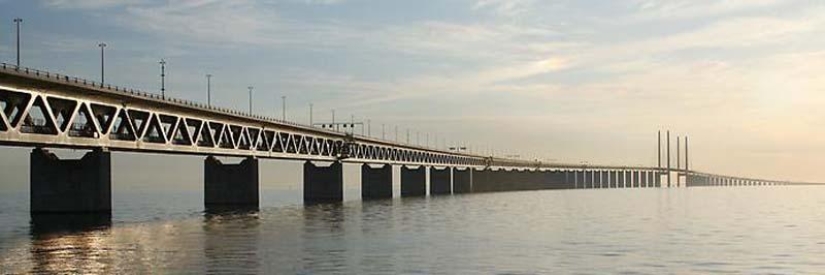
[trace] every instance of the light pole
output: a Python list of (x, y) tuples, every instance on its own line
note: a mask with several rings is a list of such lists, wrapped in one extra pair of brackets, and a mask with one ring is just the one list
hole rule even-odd
[(282, 120), (285, 121), (286, 121), (286, 96), (281, 96), (282, 102)]
[(309, 105), (309, 123), (311, 127), (313, 124), (313, 105), (311, 102)]
[(385, 124), (382, 123), (382, 140), (386, 140), (385, 128)]
[(165, 98), (165, 65), (168, 63), (163, 59), (161, 59), (159, 63), (161, 66), (161, 92), (162, 98), (166, 99)]
[(252, 114), (253, 105), (252, 104), (252, 98), (253, 88), (255, 88), (251, 86), (247, 86), (248, 90), (249, 108), (249, 114)]
[(335, 110), (333, 109), (331, 110), (332, 116), (332, 122), (331, 129), (333, 125), (335, 127), (335, 131), (339, 130), (338, 129), (338, 125), (336, 124), (335, 123)]
[(212, 75), (210, 74), (206, 74), (207, 82), (207, 105), (211, 107), (211, 79)]
[(104, 43), (99, 43), (101, 59), (101, 86), (102, 88), (104, 81), (105, 83), (104, 72), (104, 49), (107, 45)]
[(20, 65), (20, 24), (23, 20), (20, 18), (17, 18), (13, 19), (13, 22), (16, 23), (16, 64), (19, 69)]
[(370, 136), (371, 136), (371, 121), (369, 118), (367, 121), (367, 135)]

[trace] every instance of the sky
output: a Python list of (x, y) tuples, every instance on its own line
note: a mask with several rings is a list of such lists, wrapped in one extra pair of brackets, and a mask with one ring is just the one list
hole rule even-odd
[[(822, 126), (825, 121), (825, 2), (805, 0), (459, 0), (425, 1), (366, 0), (195, 0), (187, 1), (157, 0), (0, 0), (1, 61), (14, 62), (14, 17), (22, 18), (22, 65), (97, 80), (99, 76), (99, 43), (106, 42), (106, 82), (156, 92), (160, 90), (160, 59), (167, 60), (167, 95), (190, 100), (206, 102), (206, 74), (212, 74), (212, 104), (243, 110), (247, 109), (247, 86), (253, 86), (254, 112), (277, 117), (281, 115), (281, 96), (286, 96), (287, 119), (304, 123), (309, 121), (309, 104), (314, 104), (314, 122), (330, 121), (332, 109), (340, 119), (370, 120), (372, 135), (392, 139), (398, 126), (402, 142), (410, 128), (412, 142), (467, 144), (477, 152), (519, 156), (557, 162), (656, 166), (656, 131), (671, 129), (673, 137), (689, 135), (691, 168), (707, 172), (772, 179), (825, 182), (825, 146)], [(21, 168), (29, 150), (0, 148), (0, 166), (8, 170)], [(162, 156), (140, 156), (121, 165), (133, 167), (150, 162), (177, 164)], [(190, 168), (197, 172), (202, 159), (186, 157)]]

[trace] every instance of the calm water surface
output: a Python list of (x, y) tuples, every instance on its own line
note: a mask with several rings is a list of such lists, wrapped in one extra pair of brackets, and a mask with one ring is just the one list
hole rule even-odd
[(822, 274), (825, 270), (825, 187), (743, 187), (727, 188), (536, 191), (390, 200), (374, 202), (351, 201), (338, 205), (302, 206), (299, 192), (264, 191), (260, 212), (203, 214), (200, 193), (115, 193), (115, 211), (110, 219), (75, 217), (65, 219), (50, 217), (31, 219), (28, 213), (28, 196), (24, 194), (0, 194), (0, 273), (115, 273), (336, 274), (662, 274), (728, 273), (767, 274)]

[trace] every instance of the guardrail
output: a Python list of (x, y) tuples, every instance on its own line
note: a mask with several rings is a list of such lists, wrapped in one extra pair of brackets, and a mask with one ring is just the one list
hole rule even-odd
[[(251, 119), (261, 120), (266, 122), (304, 128), (309, 128), (314, 130), (341, 133), (347, 133), (338, 131), (332, 129), (320, 128), (310, 125), (255, 114), (223, 107), (216, 106), (194, 101), (170, 97), (155, 93), (143, 91), (138, 89), (127, 88), (72, 76), (31, 68), (4, 63), (0, 63), (0, 70), (26, 75), (32, 77), (61, 82), (74, 85), (84, 86), (91, 89), (99, 89), (114, 93), (118, 93), (137, 97), (195, 108), (207, 111), (216, 112), (228, 115), (239, 116)], [(358, 134), (353, 132), (352, 135), (361, 139), (378, 140), (390, 144), (402, 144), (407, 146), (462, 155), (470, 155), (459, 152), (454, 152), (428, 146), (415, 145), (408, 143), (404, 143)]]

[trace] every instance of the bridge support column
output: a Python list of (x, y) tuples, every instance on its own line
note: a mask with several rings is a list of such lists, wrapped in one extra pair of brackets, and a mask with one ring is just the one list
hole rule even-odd
[(416, 169), (412, 169), (402, 165), (401, 170), (401, 197), (407, 197), (426, 196), (426, 166), (421, 166)]
[(303, 180), (304, 180), (303, 193), (304, 203), (335, 203), (343, 201), (343, 172), (341, 162), (333, 162), (329, 167), (319, 167), (309, 161), (305, 161), (304, 167)]
[(438, 169), (435, 167), (430, 167), (430, 195), (447, 195), (451, 194), (452, 190), (451, 185), (451, 176), (452, 168), (446, 167), (448, 168)]
[(625, 173), (624, 171), (616, 171), (616, 174), (617, 188), (625, 188), (627, 187), (626, 183), (627, 184)]
[(224, 164), (213, 156), (208, 156), (204, 162), (204, 203), (207, 210), (211, 208), (233, 207), (252, 208), (259, 208), (259, 164), (257, 159), (253, 158), (246, 158), (238, 164)]
[(648, 184), (648, 172), (646, 171), (640, 171), (640, 186), (641, 188), (645, 188), (649, 187)]
[(472, 193), (472, 168), (467, 168), (463, 169), (453, 169), (453, 193), (455, 194)]
[(385, 164), (378, 168), (373, 168), (367, 164), (362, 164), (361, 175), (361, 179), (362, 183), (361, 188), (361, 192), (362, 200), (381, 199), (385, 199), (392, 198), (393, 194), (392, 185), (392, 165), (388, 164)]
[(34, 214), (41, 213), (94, 213), (111, 214), (111, 161), (110, 152), (105, 152), (101, 150), (95, 150), (87, 153), (80, 159), (62, 160), (52, 153), (40, 148), (36, 148), (31, 152), (30, 165), (30, 212)]
[(613, 170), (612, 169), (609, 173), (610, 181), (609, 179), (610, 187), (613, 188), (619, 188), (618, 175), (617, 171)]

